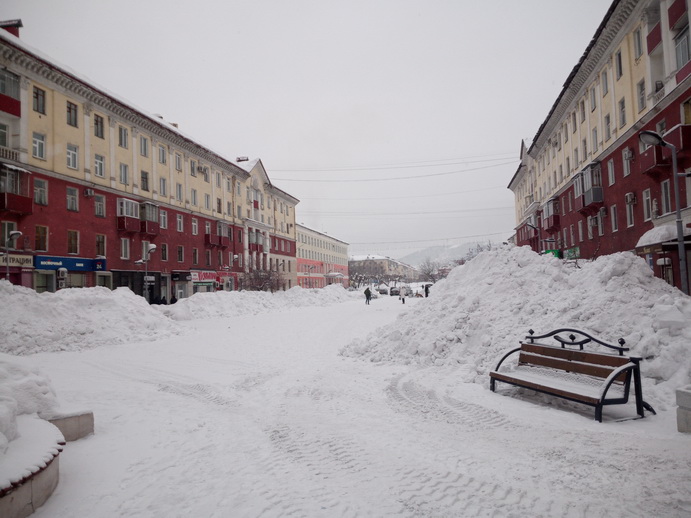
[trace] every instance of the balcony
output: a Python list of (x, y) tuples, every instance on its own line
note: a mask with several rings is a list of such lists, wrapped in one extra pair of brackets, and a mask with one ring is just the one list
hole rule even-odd
[(219, 246), (226, 248), (230, 246), (231, 242), (229, 237), (225, 236), (220, 236), (220, 239)]
[[(677, 125), (664, 135), (664, 140), (676, 147), (679, 169), (683, 169), (691, 167), (691, 125)], [(667, 147), (662, 147), (662, 155), (668, 164), (671, 164), (671, 150)]]
[(33, 213), (33, 201), (31, 197), (7, 192), (3, 193), (0, 193), (0, 211), (5, 211), (23, 215), (29, 215)]
[(136, 233), (136, 232), (140, 232), (140, 219), (138, 218), (127, 216), (117, 216), (117, 230), (120, 231)]
[(559, 214), (553, 214), (543, 219), (543, 229), (547, 232), (551, 234), (557, 232), (559, 232), (561, 228), (560, 223), (560, 218)]
[(650, 31), (646, 38), (647, 42), (648, 53), (651, 54), (657, 47), (662, 41), (661, 30), (661, 24), (658, 22)]
[(24, 215), (28, 215), (33, 213), (33, 200), (30, 193), (30, 173), (24, 169), (8, 164), (0, 164), (0, 211), (4, 211)]
[(214, 234), (206, 233), (205, 236), (205, 244), (209, 246), (219, 246), (220, 244), (220, 236)]
[(160, 226), (158, 221), (152, 221), (140, 220), (140, 233), (154, 236), (160, 234)]
[[(671, 158), (669, 156), (665, 157), (661, 146), (650, 146), (649, 148), (639, 154), (637, 161), (639, 170), (642, 173), (655, 177), (657, 177), (670, 171)], [(670, 155), (669, 150), (666, 154)]]

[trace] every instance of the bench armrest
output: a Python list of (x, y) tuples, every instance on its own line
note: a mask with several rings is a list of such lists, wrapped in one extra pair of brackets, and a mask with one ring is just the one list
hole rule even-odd
[(497, 364), (494, 370), (498, 371), (500, 366), (504, 361), (508, 357), (512, 354), (521, 350), (521, 347), (517, 347), (507, 352), (500, 360)]
[(613, 370), (606, 379), (602, 387), (600, 394), (600, 400), (604, 401), (607, 392), (612, 384), (619, 375), (626, 371), (630, 370), (634, 370), (638, 369), (638, 365), (632, 362), (629, 362)]

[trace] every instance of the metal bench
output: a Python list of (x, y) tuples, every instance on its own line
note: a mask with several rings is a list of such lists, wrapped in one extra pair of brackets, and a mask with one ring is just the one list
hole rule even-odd
[[(490, 390), (495, 391), (497, 381), (506, 383), (595, 407), (595, 419), (601, 423), (603, 406), (628, 403), (632, 381), (637, 414), (644, 418), (644, 408), (655, 414), (654, 409), (643, 400), (640, 370), (640, 357), (623, 355), (628, 350), (623, 339), (619, 339), (619, 346), (611, 345), (578, 330), (563, 328), (536, 337), (532, 329), (520, 346), (506, 353), (490, 373)], [(584, 350), (584, 345), (589, 343), (598, 344), (617, 352), (617, 354), (607, 354)], [(518, 363), (513, 370), (503, 369), (500, 373), (500, 368), (506, 359), (518, 352)], [(550, 338), (557, 343), (552, 345), (534, 342)], [(558, 333), (569, 333), (566, 339)]]

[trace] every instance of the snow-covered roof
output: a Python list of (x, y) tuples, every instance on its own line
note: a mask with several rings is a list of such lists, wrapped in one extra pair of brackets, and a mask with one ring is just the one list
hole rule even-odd
[[(636, 248), (640, 247), (649, 246), (669, 241), (677, 240), (677, 233), (676, 224), (669, 223), (667, 224), (657, 226), (644, 233), (640, 238), (636, 245)], [(684, 227), (683, 231), (685, 236), (691, 234), (691, 230)]]

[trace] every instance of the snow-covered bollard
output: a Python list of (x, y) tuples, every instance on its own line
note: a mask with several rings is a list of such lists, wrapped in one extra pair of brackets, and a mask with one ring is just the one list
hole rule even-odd
[(677, 389), (676, 394), (677, 406), (678, 404), (677, 413), (677, 426), (679, 432), (687, 433), (691, 433), (691, 385), (688, 385)]

